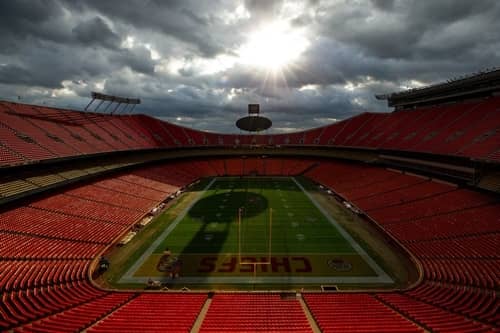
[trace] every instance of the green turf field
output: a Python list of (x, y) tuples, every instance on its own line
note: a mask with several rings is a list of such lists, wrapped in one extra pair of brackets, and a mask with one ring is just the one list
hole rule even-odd
[[(143, 283), (150, 278), (169, 283), (187, 285), (242, 284), (335, 284), (392, 283), (391, 279), (345, 231), (312, 198), (295, 179), (286, 177), (274, 178), (235, 178), (225, 177), (212, 179), (200, 196), (163, 230), (156, 235), (147, 249), (120, 280), (121, 283)], [(171, 275), (177, 273), (178, 277), (172, 280)]]

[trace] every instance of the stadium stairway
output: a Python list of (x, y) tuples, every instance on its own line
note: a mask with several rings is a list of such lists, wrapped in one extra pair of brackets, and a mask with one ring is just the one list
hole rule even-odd
[(322, 331), (321, 330), (313, 315), (309, 309), (304, 299), (303, 294), (297, 295), (297, 296), (303, 311), (306, 316), (307, 319), (311, 328), (314, 333), (319, 333)]
[(203, 322), (204, 321), (209, 308), (212, 302), (212, 299), (210, 295), (209, 296), (205, 301), (190, 331), (193, 333), (198, 332), (199, 332), (200, 329)]

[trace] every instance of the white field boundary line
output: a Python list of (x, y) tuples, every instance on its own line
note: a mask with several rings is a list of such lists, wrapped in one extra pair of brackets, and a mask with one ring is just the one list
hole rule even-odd
[(328, 220), (350, 244), (356, 251), (365, 261), (377, 274), (378, 282), (383, 283), (392, 283), (394, 282), (382, 268), (374, 261), (356, 241), (352, 238), (350, 234), (343, 229), (341, 225), (327, 213), (324, 209), (303, 187), (293, 176), (292, 179), (295, 183), (303, 192)]
[[(218, 276), (212, 277), (209, 276), (205, 277), (181, 277), (174, 279), (167, 277), (156, 277), (153, 279), (165, 283), (180, 285), (189, 284), (227, 284), (272, 283), (305, 284), (355, 284), (384, 283), (379, 276), (374, 276), (370, 277), (364, 276), (349, 276), (343, 277), (339, 276), (333, 277), (326, 277), (322, 276), (318, 277), (305, 277), (288, 275), (290, 276), (267, 276), (227, 277), (222, 277)], [(128, 278), (122, 278), (119, 283), (130, 283), (143, 284), (147, 283), (149, 277), (130, 277)]]
[(141, 256), (136, 261), (129, 269), (120, 279), (117, 283), (126, 283), (127, 280), (131, 278), (134, 274), (144, 262), (154, 251), (169, 234), (175, 229), (182, 219), (186, 216), (189, 211), (194, 205), (202, 196), (213, 184), (217, 180), (217, 176), (210, 181), (210, 182), (191, 202), (177, 217), (155, 240)]
[[(173, 284), (237, 284), (260, 283), (281, 283), (298, 284), (303, 283), (320, 284), (333, 283), (356, 284), (381, 283), (393, 283), (393, 281), (356, 242), (310, 195), (292, 176), (291, 178), (295, 183), (305, 194), (328, 220), (351, 245), (356, 252), (355, 253), (361, 256), (377, 274), (376, 278), (372, 276), (318, 277), (284, 276), (228, 277), (212, 277), (208, 276), (204, 277), (181, 277), (174, 279), (168, 277), (158, 278), (154, 279)], [(213, 184), (218, 178), (214, 178), (192, 202), (174, 221), (148, 248), (134, 264), (120, 279), (118, 283), (130, 283), (145, 284), (150, 278), (146, 276), (134, 277), (133, 275), (158, 246), (178, 224), (185, 216), (191, 208), (198, 200)], [(353, 254), (353, 252), (348, 252), (347, 254)]]

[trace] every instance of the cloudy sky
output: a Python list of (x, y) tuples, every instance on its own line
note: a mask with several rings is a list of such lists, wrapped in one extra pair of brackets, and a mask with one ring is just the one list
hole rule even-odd
[(376, 101), (373, 95), (429, 84), (500, 65), (500, 1), (492, 0), (319, 0), (297, 1), (245, 0), (94, 0), (84, 1), (62, 0), (9, 0), (0, 2), (0, 99), (13, 100), (57, 106), (83, 109), (90, 99), (90, 90), (143, 99), (138, 111), (194, 128), (214, 131), (235, 132), (234, 121), (246, 113), (247, 103), (260, 103), (262, 112), (274, 121), (274, 132), (316, 127), (366, 111), (388, 112), (384, 102)]

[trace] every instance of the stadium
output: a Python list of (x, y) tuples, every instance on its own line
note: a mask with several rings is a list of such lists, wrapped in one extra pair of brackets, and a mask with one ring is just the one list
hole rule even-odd
[[(140, 330), (151, 331), (188, 331), (196, 325), (200, 331), (338, 331), (494, 331), (498, 324), (499, 164), (500, 150), (498, 133), (500, 100), (496, 95), (500, 71), (493, 71), (459, 80), (386, 97), (399, 111), (383, 114), (367, 113), (322, 127), (284, 135), (230, 135), (196, 131), (140, 114), (110, 115), (1, 101), (2, 173), (1, 251), (2, 329), (27, 332), (70, 331), (86, 329), (90, 332)], [(400, 272), (380, 258), (392, 252)]]
[[(371, 105), (388, 104), (381, 110), (359, 112), (337, 119), (325, 118), (316, 126), (309, 126), (314, 109), (299, 114), (304, 124), (287, 131), (272, 130), (297, 115), (287, 108), (283, 119), (263, 92), (261, 100), (246, 101), (236, 119), (231, 113), (224, 117), (240, 131), (204, 130), (166, 120), (143, 105), (149, 97), (131, 98), (102, 89), (93, 91), (86, 107), (61, 107), (68, 96), (53, 93), (52, 104), (15, 95), (0, 99), (0, 332), (496, 332), (500, 332), (500, 69), (492, 68), (476, 73), (372, 96)], [(271, 66), (273, 74), (284, 68), (282, 53), (278, 58), (251, 53), (254, 63), (244, 66)], [(124, 28), (102, 19), (106, 9), (95, 7), (103, 12), (92, 23), (103, 35), (110, 26), (117, 31)], [(9, 65), (0, 50), (0, 92), (4, 95)], [(318, 85), (306, 83), (298, 90), (323, 101)], [(79, 26), (71, 31), (87, 43), (87, 27)], [(174, 99), (160, 99), (167, 111), (180, 106)], [(15, 73), (24, 84), (35, 80), (16, 67)], [(113, 37), (94, 50), (113, 49)], [(183, 8), (182, 15), (198, 22), (201, 18)], [(237, 11), (235, 20), (247, 20), (245, 12)], [(292, 44), (299, 45), (302, 39), (289, 33)], [(133, 82), (142, 80), (145, 73), (134, 75)], [(289, 53), (306, 51), (288, 48)], [(233, 87), (230, 100), (237, 95)]]

